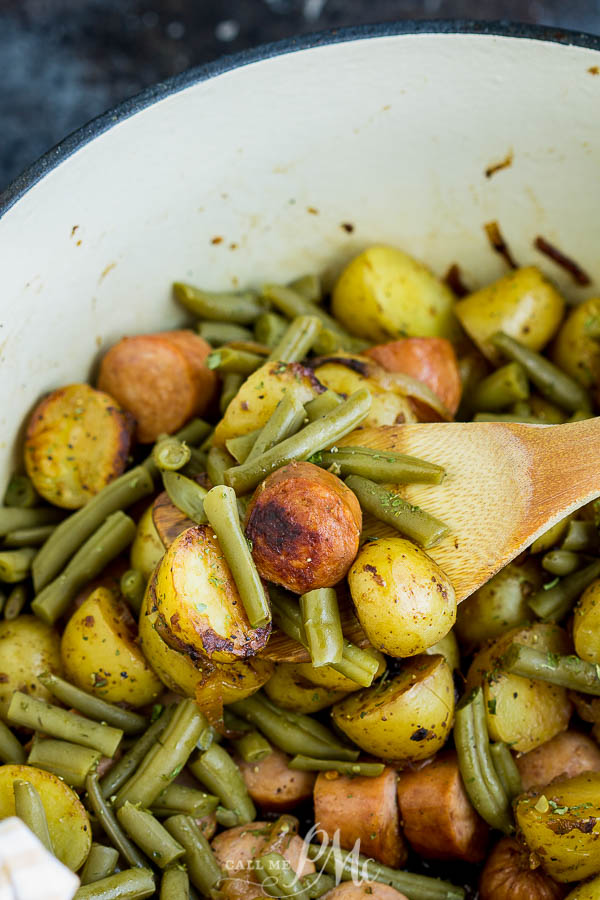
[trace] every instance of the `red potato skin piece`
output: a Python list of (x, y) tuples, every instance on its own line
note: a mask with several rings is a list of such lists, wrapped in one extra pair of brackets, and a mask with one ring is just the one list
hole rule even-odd
[(415, 851), (424, 857), (443, 860), (459, 859), (469, 862), (481, 862), (485, 856), (489, 830), (486, 824), (475, 811), (466, 793), (459, 770), (456, 755), (453, 751), (441, 755), (420, 769), (399, 772), (398, 795), (402, 825), (405, 836)]
[(137, 439), (142, 443), (151, 443), (162, 433), (173, 433), (194, 415), (202, 415), (212, 401), (217, 385), (217, 376), (203, 363), (211, 349), (205, 341), (191, 332), (184, 330), (124, 338), (107, 351), (101, 363), (98, 386), (109, 393), (137, 420)]
[(600, 749), (596, 742), (586, 735), (571, 730), (560, 733), (535, 749), (516, 757), (515, 761), (522, 780), (523, 790), (527, 791), (534, 787), (546, 786), (559, 777), (570, 778), (588, 771), (600, 771)]
[(358, 552), (362, 518), (361, 510), (356, 497), (339, 478), (311, 463), (305, 462), (293, 462), (272, 473), (257, 488), (247, 512), (246, 535), (252, 543), (252, 554), (258, 570), (262, 577), (299, 594), (318, 588), (333, 587), (345, 576)]
[[(457, 360), (452, 344), (447, 339), (441, 338), (426, 337), (424, 338), (406, 338), (373, 347), (363, 352), (365, 356), (369, 356), (385, 369), (392, 372), (401, 372), (423, 382), (440, 398), (453, 416), (457, 411), (461, 395), (461, 383)], [(421, 418), (428, 415), (427, 410), (422, 405), (413, 401)]]
[(407, 849), (400, 830), (398, 808), (396, 796), (396, 771), (387, 766), (383, 773), (376, 777), (357, 776), (353, 777), (339, 775), (332, 777), (335, 773), (319, 773), (315, 784), (314, 795), (315, 825), (332, 839), (339, 829), (339, 841), (342, 848), (350, 850), (360, 840), (360, 852), (367, 857), (372, 857), (386, 865), (397, 868), (406, 863)]
[(256, 762), (245, 762), (240, 759), (236, 759), (250, 796), (260, 809), (266, 812), (284, 812), (294, 808), (311, 797), (316, 777), (314, 773), (288, 769), (289, 756), (275, 748), (268, 757)]

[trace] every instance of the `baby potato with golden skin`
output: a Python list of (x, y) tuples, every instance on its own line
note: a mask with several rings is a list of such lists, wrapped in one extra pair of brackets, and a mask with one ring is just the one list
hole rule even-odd
[(272, 473), (257, 488), (247, 513), (246, 534), (252, 544), (252, 554), (261, 577), (299, 594), (319, 588), (333, 587), (345, 576), (357, 553), (362, 523), (362, 514), (357, 498), (339, 478), (311, 463), (305, 462), (293, 462)]
[(57, 630), (31, 615), (21, 615), (13, 621), (0, 621), (0, 717), (5, 716), (14, 691), (21, 691), (44, 700), (51, 701), (51, 695), (37, 678), (46, 671), (59, 675), (63, 673), (60, 651), (60, 636)]
[(358, 618), (372, 646), (386, 654), (398, 657), (409, 657), (421, 653), (444, 637), (455, 623), (457, 606), (454, 588), (444, 572), (426, 553), (410, 541), (402, 538), (383, 538), (363, 545), (347, 577)]
[(371, 687), (350, 695), (332, 708), (332, 719), (348, 738), (368, 753), (386, 760), (407, 763), (429, 758), (443, 747), (451, 731), (454, 713), (454, 686), (451, 670), (442, 656), (423, 656), (410, 658), (400, 673), (381, 686)]
[(137, 641), (138, 632), (137, 627), (126, 604), (105, 587), (98, 587), (72, 615), (64, 630), (61, 643), (61, 655), (66, 678), (81, 689), (114, 703), (125, 702), (133, 706), (143, 706), (154, 701), (163, 690), (162, 684), (150, 667)]

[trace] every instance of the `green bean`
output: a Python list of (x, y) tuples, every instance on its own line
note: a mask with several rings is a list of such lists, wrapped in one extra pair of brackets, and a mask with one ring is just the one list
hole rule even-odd
[(223, 554), (232, 574), (251, 628), (265, 627), (271, 620), (271, 613), (267, 594), (257, 570), (245, 537), (241, 528), (236, 501), (235, 493), (232, 488), (220, 485), (210, 490), (204, 501), (205, 512), (216, 535)]
[(24, 764), (26, 759), (25, 751), (21, 744), (6, 724), (0, 719), (0, 761), (7, 763)]
[(498, 369), (483, 379), (474, 389), (471, 396), (471, 408), (475, 411), (499, 411), (516, 402), (527, 399), (529, 395), (529, 386), (526, 373), (522, 366), (517, 362), (511, 362)]
[(230, 403), (236, 396), (245, 379), (242, 375), (235, 373), (229, 373), (224, 375), (219, 404), (221, 414), (224, 415)]
[(188, 310), (199, 318), (219, 322), (224, 321), (244, 325), (250, 325), (265, 309), (265, 304), (260, 301), (255, 292), (250, 291), (240, 292), (215, 292), (205, 291), (183, 283), (175, 283), (173, 286), (176, 299)]
[(37, 735), (34, 740), (27, 760), (28, 764), (55, 774), (72, 787), (79, 789), (84, 788), (87, 776), (94, 770), (102, 755), (100, 751), (62, 740), (40, 739)]
[(14, 584), (23, 581), (28, 575), (30, 571), (32, 562), (37, 553), (37, 549), (29, 547), (10, 550), (0, 551), (0, 580), (10, 584)]
[(579, 552), (596, 552), (599, 547), (599, 534), (595, 523), (586, 521), (576, 520), (571, 520), (568, 525), (566, 533), (561, 545), (562, 549), (566, 551)]
[(341, 662), (343, 654), (343, 636), (336, 591), (332, 588), (323, 588), (310, 591), (302, 595), (299, 602), (306, 636), (313, 667), (319, 667)]
[(217, 796), (225, 808), (235, 813), (237, 820), (237, 824), (246, 824), (256, 819), (256, 810), (250, 798), (242, 775), (238, 767), (224, 748), (215, 743), (207, 750), (200, 754), (190, 763), (189, 768), (197, 779), (208, 788), (211, 793)]
[(229, 470), (234, 462), (233, 457), (223, 447), (211, 447), (208, 454), (207, 467), (207, 473), (211, 482), (213, 487), (225, 484), (224, 478), (225, 472)]
[(52, 524), (20, 529), (8, 533), (4, 539), (3, 546), (7, 548), (34, 547), (41, 546), (55, 530), (56, 526)]
[(204, 509), (204, 499), (209, 492), (195, 481), (177, 472), (162, 472), (163, 485), (171, 502), (190, 519), (197, 524), (204, 524), (208, 521)]
[(231, 438), (226, 440), (225, 445), (229, 453), (235, 458), (236, 462), (241, 463), (245, 462), (263, 428), (258, 428), (242, 436)]
[(296, 434), (305, 421), (305, 409), (296, 392), (290, 388), (278, 403), (271, 416), (258, 435), (246, 458), (246, 462), (251, 462), (287, 438)]
[(7, 599), (6, 595), (3, 590), (2, 592), (0, 589), (0, 614), (2, 614)]
[(120, 581), (120, 589), (121, 593), (128, 604), (136, 619), (139, 615), (144, 597), (146, 586), (146, 580), (140, 570), (134, 569), (128, 569), (122, 575)]
[(565, 576), (571, 574), (581, 567), (583, 560), (578, 554), (571, 551), (563, 550), (552, 550), (543, 555), (542, 562), (542, 567), (551, 574), (557, 576)]
[(345, 483), (356, 495), (362, 508), (380, 520), (390, 525), (426, 549), (432, 547), (448, 534), (450, 530), (447, 525), (420, 508), (412, 505), (406, 501), (394, 491), (360, 476), (351, 475), (345, 479)]
[(456, 710), (454, 729), (454, 736), (460, 770), (465, 788), (474, 807), (489, 825), (509, 834), (512, 829), (509, 800), (494, 767), (490, 751), (483, 701), (482, 689), (478, 688), (461, 701)]
[(512, 413), (505, 413), (507, 414), (488, 412), (481, 412), (474, 415), (473, 422), (499, 422), (519, 424), (544, 425), (549, 425), (547, 420), (531, 415), (519, 415)]
[(521, 364), (530, 379), (545, 398), (572, 413), (581, 410), (591, 409), (591, 403), (587, 391), (577, 382), (566, 374), (547, 358), (524, 346), (517, 341), (502, 332), (497, 332), (491, 339), (492, 344), (506, 357)]
[(186, 443), (192, 447), (198, 446), (203, 441), (212, 434), (213, 428), (208, 422), (200, 418), (193, 418), (183, 427), (174, 433), (173, 437), (179, 441)]
[(200, 322), (197, 329), (199, 335), (210, 344), (217, 347), (232, 341), (251, 341), (253, 338), (253, 333), (246, 327), (229, 322), (209, 321)]
[(197, 749), (202, 750), (206, 750), (215, 742), (219, 743), (222, 739), (222, 736), (214, 727), (207, 723), (206, 727), (203, 730), (196, 745)]
[(240, 824), (237, 813), (220, 805), (216, 808), (215, 817), (218, 825), (222, 826), (224, 828), (230, 828), (235, 827)]
[(161, 792), (153, 803), (152, 812), (158, 815), (173, 815), (181, 813), (191, 815), (196, 818), (200, 818), (213, 812), (218, 804), (218, 797), (190, 787), (173, 783)]
[(310, 900), (316, 900), (335, 887), (336, 883), (336, 879), (332, 876), (325, 873), (317, 871), (306, 875), (300, 879), (302, 886), (307, 893)]
[(547, 589), (540, 588), (527, 603), (536, 615), (545, 621), (559, 621), (567, 615), (580, 595), (600, 574), (600, 560), (596, 560), (589, 565), (572, 573)]
[(350, 762), (343, 760), (325, 760), (312, 758), (297, 753), (288, 763), (288, 768), (301, 771), (316, 771), (325, 772), (330, 771), (337, 772), (342, 775), (372, 777), (376, 777), (382, 774), (385, 768), (385, 764), (381, 763)]
[(189, 887), (189, 878), (186, 870), (176, 865), (165, 870), (161, 882), (160, 900), (189, 900), (190, 894)]
[(3, 504), (8, 507), (27, 508), (33, 508), (40, 502), (40, 498), (36, 491), (30, 478), (25, 475), (14, 474), (10, 479), (3, 498)]
[(169, 832), (185, 849), (185, 862), (187, 866), (189, 877), (192, 883), (204, 897), (212, 897), (212, 891), (218, 887), (223, 878), (223, 874), (212, 851), (209, 843), (196, 824), (192, 817), (181, 815), (168, 818), (165, 822), (165, 826)]
[(264, 364), (265, 358), (258, 354), (238, 349), (231, 347), (225, 346), (213, 351), (207, 358), (206, 363), (208, 368), (216, 370), (224, 374), (238, 374), (243, 376), (247, 376)]
[(27, 601), (27, 591), (24, 584), (18, 584), (13, 588), (9, 594), (4, 607), (4, 616), (5, 620), (10, 621), (16, 619), (21, 613)]
[(286, 363), (299, 362), (305, 358), (313, 346), (318, 335), (322, 329), (322, 321), (315, 315), (304, 315), (293, 319), (279, 341), (272, 349), (267, 361), (280, 361)]
[(247, 763), (257, 762), (269, 756), (272, 752), (272, 748), (266, 739), (257, 730), (249, 730), (239, 738), (233, 740), (232, 743), (238, 755)]
[(320, 302), (322, 298), (322, 290), (321, 281), (318, 275), (311, 273), (295, 279), (288, 284), (289, 288), (299, 294), (307, 300), (316, 303)]
[(503, 670), (525, 678), (547, 682), (579, 692), (600, 697), (600, 667), (593, 663), (587, 662), (574, 655), (563, 655), (542, 651), (517, 643), (512, 643), (502, 657), (501, 662)]
[(207, 723), (205, 716), (199, 711), (194, 701), (188, 698), (179, 703), (172, 718), (157, 744), (149, 750), (134, 775), (119, 790), (115, 802), (118, 807), (128, 801), (135, 805), (140, 803), (143, 808), (149, 808), (160, 794), (177, 776), (187, 761)]
[(285, 857), (276, 852), (269, 852), (259, 857), (255, 861), (254, 871), (265, 893), (274, 898), (284, 898), (293, 897), (297, 900), (309, 900), (309, 896), (295, 872)]
[(16, 816), (21, 819), (30, 830), (40, 841), (49, 852), (53, 854), (54, 850), (49, 831), (45, 810), (38, 792), (32, 783), (16, 779), (13, 783), (15, 810)]
[[(105, 487), (83, 507), (61, 522), (39, 552), (32, 567), (35, 590), (38, 592), (52, 581), (59, 573), (67, 562), (93, 533), (114, 513), (125, 508), (154, 491), (154, 484), (151, 476), (144, 466), (138, 466), (116, 479)], [(25, 525), (14, 525), (11, 531), (18, 527), (29, 527)], [(29, 524), (44, 524), (38, 522)]]
[(367, 416), (372, 401), (371, 394), (367, 388), (360, 388), (332, 412), (307, 425), (298, 432), (255, 459), (242, 465), (228, 470), (225, 474), (226, 483), (235, 489), (236, 493), (243, 494), (251, 490), (271, 472), (295, 460), (305, 460), (318, 451), (330, 446), (354, 429)]
[(254, 336), (257, 342), (271, 348), (276, 346), (287, 329), (288, 323), (285, 318), (275, 313), (268, 312), (260, 315), (256, 320), (254, 326)]
[(182, 469), (180, 473), (189, 478), (194, 479), (198, 476), (202, 475), (206, 472), (207, 458), (207, 453), (195, 447), (190, 447), (190, 460)]
[(136, 742), (114, 765), (104, 776), (100, 783), (103, 798), (112, 797), (133, 774), (146, 755), (159, 739), (172, 719), (175, 707), (168, 707), (150, 726), (147, 730)]
[(77, 551), (61, 574), (38, 594), (32, 603), (32, 609), (38, 617), (48, 624), (54, 624), (67, 610), (72, 600), (80, 589), (100, 574), (107, 565), (124, 551), (134, 539), (136, 534), (136, 524), (124, 513), (119, 511), (112, 514)]
[(154, 895), (156, 887), (153, 872), (147, 868), (135, 868), (122, 871), (92, 883), (81, 886), (75, 893), (73, 900), (141, 900)]
[(490, 744), (490, 751), (493, 763), (501, 783), (510, 801), (521, 794), (523, 791), (521, 776), (518, 768), (507, 744), (500, 742)]
[(0, 537), (3, 537), (12, 532), (24, 529), (34, 528), (44, 525), (54, 524), (64, 517), (64, 511), (56, 508), (47, 507), (33, 508), (5, 507), (0, 507)]
[(531, 406), (529, 402), (523, 401), (518, 401), (512, 405), (508, 411), (510, 413), (517, 417), (530, 417), (533, 415)]
[(256, 694), (229, 705), (233, 712), (244, 718), (259, 729), (273, 745), (292, 755), (300, 754), (322, 759), (338, 759), (355, 761), (359, 753), (340, 743), (333, 733), (308, 716), (281, 709), (274, 705), (263, 694)]
[(87, 797), (89, 806), (109, 840), (131, 866), (143, 868), (148, 864), (146, 858), (127, 837), (121, 828), (113, 811), (106, 802), (101, 793), (97, 774), (89, 774), (86, 780)]
[(136, 845), (160, 868), (164, 868), (184, 856), (185, 850), (155, 818), (152, 814), (126, 802), (117, 811), (117, 818), (121, 826)]
[(593, 411), (588, 410), (578, 410), (572, 414), (572, 416), (567, 419), (567, 423), (571, 423), (576, 422), (583, 421), (594, 417)]
[(184, 467), (191, 460), (191, 450), (189, 446), (173, 437), (167, 437), (156, 442), (152, 451), (152, 457), (154, 462), (159, 470), (176, 471)]
[[(348, 345), (352, 345), (355, 339), (331, 316), (320, 307), (305, 299), (302, 295), (287, 287), (270, 284), (265, 284), (262, 289), (263, 296), (281, 312), (290, 319), (302, 316), (317, 316), (321, 321), (323, 326), (345, 341)], [(363, 349), (365, 344), (361, 343)]]
[(146, 717), (138, 713), (123, 708), (86, 692), (54, 674), (46, 671), (38, 676), (41, 683), (59, 700), (67, 707), (71, 707), (91, 719), (105, 723), (121, 730), (126, 734), (136, 734), (145, 729), (148, 723)]
[(353, 446), (337, 448), (327, 451), (321, 451), (309, 458), (309, 462), (331, 470), (341, 477), (352, 475), (359, 475), (372, 481), (397, 484), (404, 483), (421, 483), (440, 484), (445, 474), (443, 467), (404, 454)]
[(450, 883), (428, 876), (393, 869), (352, 851), (342, 850), (334, 845), (324, 845), (307, 844), (306, 849), (308, 857), (320, 865), (318, 869), (345, 881), (352, 880), (359, 882), (367, 880), (389, 885), (412, 900), (465, 900), (465, 890)]
[[(341, 662), (332, 665), (331, 668), (363, 687), (370, 687), (380, 665), (375, 658), (347, 640), (344, 640), (343, 655)], [(308, 643), (299, 606), (282, 592), (271, 586), (270, 591), (272, 614), (275, 625), (290, 637), (308, 649)]]
[(343, 401), (342, 397), (331, 389), (327, 389), (322, 393), (305, 404), (305, 409), (308, 420), (312, 422), (335, 410)]
[(117, 849), (93, 842), (85, 864), (80, 874), (81, 884), (84, 885), (93, 883), (112, 875), (116, 867), (119, 855)]
[(123, 731), (94, 721), (78, 714), (49, 704), (42, 700), (19, 691), (15, 691), (12, 696), (7, 713), (8, 720), (19, 726), (41, 731), (51, 736), (100, 751), (104, 756), (113, 757), (123, 736)]

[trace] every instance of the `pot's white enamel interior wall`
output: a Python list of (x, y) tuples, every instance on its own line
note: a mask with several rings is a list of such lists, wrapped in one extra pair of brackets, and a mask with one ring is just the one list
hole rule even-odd
[[(183, 320), (169, 293), (172, 279), (185, 279), (210, 288), (230, 288), (338, 265), (369, 242), (391, 242), (424, 259), (441, 275), (456, 260), (473, 287), (502, 274), (504, 266), (488, 245), (481, 224), (497, 218), (519, 263), (537, 263), (556, 278), (573, 301), (586, 295), (531, 247), (539, 232), (578, 259), (599, 285), (598, 214), (600, 207), (600, 78), (588, 70), (599, 64), (598, 52), (529, 40), (485, 36), (424, 34), (386, 37), (327, 46), (258, 62), (191, 87), (116, 125), (52, 171), (0, 220), (0, 485), (4, 482), (23, 418), (44, 391), (88, 376), (98, 353), (124, 334), (160, 329)], [(512, 152), (513, 165), (486, 179), (484, 169)]]

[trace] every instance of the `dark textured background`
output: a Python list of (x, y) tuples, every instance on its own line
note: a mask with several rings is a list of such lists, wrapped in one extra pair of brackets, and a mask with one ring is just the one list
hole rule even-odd
[(305, 32), (346, 25), (411, 18), (453, 18), (502, 19), (545, 24), (600, 33), (600, 0), (0, 0), (0, 189), (42, 153), (86, 121), (148, 85), (223, 54)]

